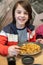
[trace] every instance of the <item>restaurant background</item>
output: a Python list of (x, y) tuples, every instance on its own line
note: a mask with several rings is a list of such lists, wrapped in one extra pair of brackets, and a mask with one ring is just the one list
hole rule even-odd
[[(12, 11), (13, 5), (14, 5), (16, 1), (19, 1), (17, 0), (0, 0), (0, 30), (5, 26), (11, 22), (12, 22)], [(27, 0), (31, 3), (33, 12), (32, 13), (32, 17), (33, 17), (31, 21), (33, 22), (33, 25), (35, 25), (35, 29), (38, 25), (43, 24), (43, 0)]]

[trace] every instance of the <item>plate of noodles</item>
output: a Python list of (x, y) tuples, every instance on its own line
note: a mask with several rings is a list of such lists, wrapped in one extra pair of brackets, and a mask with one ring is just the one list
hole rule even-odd
[(41, 52), (42, 50), (42, 45), (39, 43), (29, 42), (25, 42), (27, 43), (23, 43), (20, 47), (20, 55), (35, 55)]

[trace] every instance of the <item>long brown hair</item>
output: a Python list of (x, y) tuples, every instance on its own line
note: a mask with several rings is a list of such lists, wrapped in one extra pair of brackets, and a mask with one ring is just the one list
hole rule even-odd
[(13, 19), (13, 23), (16, 24), (15, 15), (14, 17), (15, 11), (16, 7), (17, 9), (18, 4), (20, 4), (28, 13), (29, 18), (27, 22), (25, 24), (27, 27), (30, 23), (31, 18), (32, 20), (32, 9), (30, 3), (27, 1), (22, 0), (17, 2), (16, 3), (13, 8), (12, 13)]

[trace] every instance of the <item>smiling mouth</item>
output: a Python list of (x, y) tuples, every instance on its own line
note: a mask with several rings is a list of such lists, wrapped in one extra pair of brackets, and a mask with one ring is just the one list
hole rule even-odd
[(18, 19), (21, 21), (25, 21), (25, 19)]

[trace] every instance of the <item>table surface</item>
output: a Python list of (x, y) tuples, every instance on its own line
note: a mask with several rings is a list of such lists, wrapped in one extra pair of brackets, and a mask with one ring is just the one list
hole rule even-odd
[[(39, 64), (43, 65), (43, 49), (42, 52), (39, 54), (34, 56), (34, 64), (37, 63), (35, 64)], [(3, 56), (0, 55), (0, 65), (8, 65), (7, 58)], [(21, 57), (17, 57), (16, 60), (16, 65), (23, 65), (21, 59)]]

